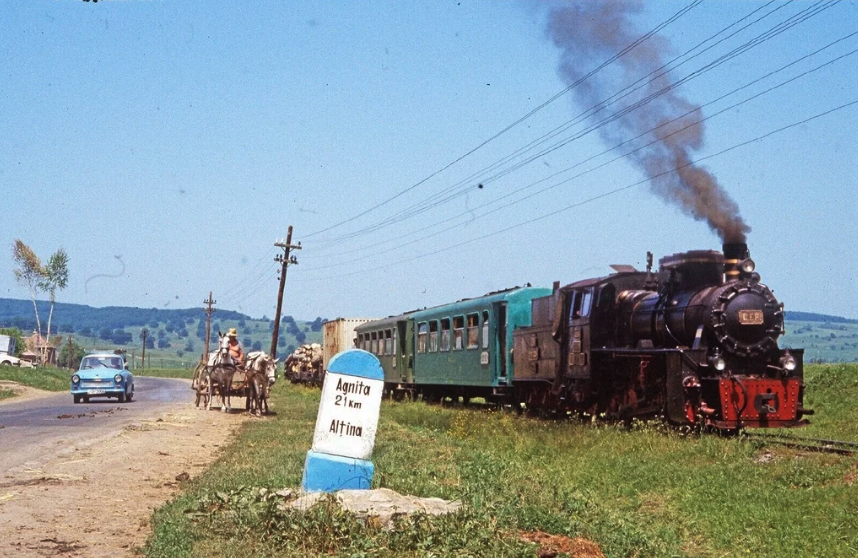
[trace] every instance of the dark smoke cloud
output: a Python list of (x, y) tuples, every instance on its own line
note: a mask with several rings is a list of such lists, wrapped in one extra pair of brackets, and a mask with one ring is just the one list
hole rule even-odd
[[(738, 207), (707, 169), (691, 164), (691, 153), (702, 146), (704, 133), (702, 124), (693, 124), (702, 118), (701, 109), (680, 95), (678, 91), (670, 89), (640, 108), (626, 113), (599, 129), (604, 140), (612, 145), (643, 134), (636, 145), (643, 145), (661, 139), (629, 155), (629, 159), (650, 177), (652, 190), (665, 200), (678, 204), (682, 210), (697, 220), (703, 220), (726, 242), (743, 242), (750, 228), (741, 218)], [(550, 11), (548, 35), (562, 51), (560, 73), (569, 85), (577, 82), (599, 65), (639, 39), (642, 34), (631, 21), (643, 8), (642, 2), (626, 0), (585, 0), (570, 2)], [(580, 83), (572, 90), (578, 104), (587, 110), (615, 94), (620, 90), (662, 67), (671, 51), (669, 43), (657, 34), (640, 44), (613, 63)], [(600, 120), (668, 87), (671, 81), (666, 76), (651, 77), (649, 82), (634, 93), (598, 113), (595, 119)]]

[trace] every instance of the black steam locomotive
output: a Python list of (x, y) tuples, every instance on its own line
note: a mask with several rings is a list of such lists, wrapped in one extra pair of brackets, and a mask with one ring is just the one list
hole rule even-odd
[(803, 349), (781, 350), (776, 341), (783, 332), (783, 306), (761, 281), (745, 243), (724, 244), (723, 251), (691, 251), (661, 258), (657, 274), (652, 272), (652, 256), (644, 273), (627, 266), (615, 266), (616, 274), (555, 287), (552, 295), (532, 299), (532, 325), (514, 331), (515, 397), (532, 409), (576, 411), (620, 419), (663, 413), (671, 423), (683, 425), (696, 424), (731, 430), (746, 427), (793, 427), (808, 423), (801, 418), (813, 412), (803, 408)]

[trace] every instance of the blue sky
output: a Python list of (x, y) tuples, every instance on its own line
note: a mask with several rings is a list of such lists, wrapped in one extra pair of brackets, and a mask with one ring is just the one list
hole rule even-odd
[[(199, 307), (211, 290), (218, 306), (258, 316), (275, 314), (277, 285), (276, 242), (293, 224), (299, 264), (289, 268), (283, 311), (299, 318), (388, 315), (526, 283), (548, 286), (606, 274), (615, 262), (643, 267), (647, 250), (661, 256), (691, 249), (720, 249), (721, 241), (709, 228), (653, 195), (641, 170), (622, 158), (596, 133), (587, 134), (513, 171), (505, 158), (583, 112), (573, 92), (562, 95), (504, 133), (496, 135), (568, 87), (558, 71), (562, 55), (546, 33), (550, 11), (566, 2), (237, 2), (32, 0), (0, 3), (0, 187), (5, 205), (0, 226), (0, 297), (27, 298), (12, 276), (11, 245), (19, 237), (45, 259), (60, 246), (69, 253), (71, 281), (57, 300), (98, 306)], [(640, 36), (686, 7), (690, 9), (658, 33), (669, 57), (680, 55), (753, 12), (745, 29), (675, 70), (676, 79), (700, 73), (679, 87), (684, 98), (703, 107), (706, 140), (693, 154), (736, 202), (749, 226), (748, 244), (762, 277), (788, 309), (858, 317), (858, 197), (857, 162), (858, 86), (858, 4), (851, 2), (653, 2), (642, 4), (630, 22)], [(808, 18), (705, 73), (702, 67), (804, 12)], [(460, 194), (404, 220), (400, 211), (441, 200), (450, 187)], [(627, 85), (607, 68), (603, 81), (618, 92)], [(519, 203), (484, 214), (515, 199)]]

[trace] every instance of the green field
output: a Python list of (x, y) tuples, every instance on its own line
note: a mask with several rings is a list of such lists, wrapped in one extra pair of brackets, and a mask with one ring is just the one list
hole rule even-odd
[[(593, 540), (608, 557), (855, 557), (858, 553), (858, 467), (855, 457), (806, 452), (736, 437), (684, 435), (658, 423), (638, 423), (630, 431), (615, 425), (537, 420), (485, 408), (451, 408), (404, 402), (383, 404), (374, 458), (377, 473), (373, 484), (409, 494), (462, 500), (463, 510), (449, 517), (403, 519), (392, 530), (364, 523), (326, 504), (305, 513), (281, 510), (269, 491), (299, 486), (305, 454), (310, 446), (320, 392), (278, 383), (271, 399), (276, 416), (246, 423), (239, 436), (207, 473), (187, 484), (185, 493), (154, 513), (154, 533), (143, 550), (149, 557), (188, 556), (536, 556), (536, 547), (521, 541), (521, 531), (539, 531)], [(806, 368), (807, 406), (817, 409), (814, 424), (797, 434), (858, 441), (858, 365), (811, 365)]]
[(839, 362), (858, 362), (858, 323), (844, 323), (817, 321), (799, 321), (787, 320), (785, 325), (787, 333), (778, 340), (781, 347), (805, 348), (805, 355), (804, 359), (806, 363)]

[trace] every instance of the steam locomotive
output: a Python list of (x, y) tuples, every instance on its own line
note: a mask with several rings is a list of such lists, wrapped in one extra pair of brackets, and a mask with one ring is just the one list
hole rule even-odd
[(747, 427), (791, 427), (804, 425), (812, 411), (803, 407), (803, 349), (780, 349), (776, 340), (783, 332), (783, 306), (760, 280), (745, 243), (726, 243), (722, 252), (703, 250), (685, 252), (661, 258), (657, 272), (652, 272), (652, 254), (643, 273), (629, 266), (614, 266), (615, 274), (551, 288), (522, 287), (364, 323), (354, 329), (356, 346), (377, 355), (384, 369), (386, 390), (395, 398), (420, 395), (425, 401), (478, 397), (538, 413), (581, 413), (621, 420), (659, 415), (676, 425), (704, 425), (731, 431)]

